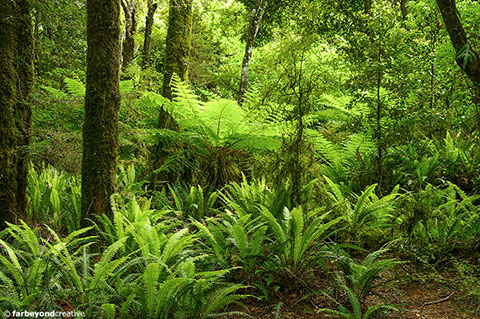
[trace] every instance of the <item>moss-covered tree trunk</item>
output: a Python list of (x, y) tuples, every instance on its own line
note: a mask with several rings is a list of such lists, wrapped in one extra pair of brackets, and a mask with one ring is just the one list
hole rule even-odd
[(118, 111), (120, 102), (119, 81), (120, 55), (120, 21), (119, 17), (120, 11), (120, 0), (87, 0), (87, 77), (85, 103), (85, 119), (83, 127), (82, 189), (82, 216), (85, 225), (85, 219), (95, 214), (111, 213), (110, 202), (110, 195), (115, 191), (117, 162), (118, 132)]
[(169, 21), (166, 42), (166, 52), (163, 87), (163, 96), (170, 99), (172, 98), (170, 82), (173, 73), (176, 73), (183, 81), (188, 81), (188, 73), (191, 47), (192, 37), (192, 21), (193, 16), (192, 7), (192, 0), (170, 0), (169, 9)]
[(400, 5), (402, 18), (404, 20), (408, 19), (407, 18), (408, 13), (407, 10), (407, 0), (402, 0), (400, 1)]
[[(192, 0), (170, 0), (169, 9), (169, 21), (166, 42), (166, 52), (164, 72), (163, 88), (162, 95), (168, 99), (172, 99), (172, 93), (170, 84), (173, 73), (176, 73), (183, 81), (188, 81), (188, 73), (191, 47), (192, 37), (192, 23), (193, 19)], [(159, 116), (159, 128), (171, 128), (175, 126), (168, 112), (161, 108)]]
[(0, 19), (2, 26), (0, 30), (0, 229), (5, 228), (5, 221), (14, 222), (17, 218), (25, 216), (28, 163), (28, 154), (27, 150), (30, 140), (31, 118), (31, 110), (30, 101), (33, 89), (33, 46), (32, 27), (29, 4), (28, 0), (0, 1)]
[(248, 80), (249, 66), (253, 51), (254, 43), (258, 33), (264, 14), (268, 4), (268, 0), (255, 0), (250, 16), (249, 24), (247, 33), (246, 44), (242, 65), (240, 84), (238, 96), (238, 103), (241, 104), (243, 103), (244, 97), (248, 87)]
[(364, 0), (364, 12), (365, 14), (370, 15), (371, 13), (372, 4), (371, 0)]
[(457, 13), (456, 3), (455, 0), (436, 0), (437, 4), (442, 15), (445, 25), (453, 46), (456, 52), (456, 63), (463, 71), (472, 82), (474, 85), (476, 97), (474, 97), (474, 103), (476, 103), (476, 122), (477, 130), (480, 130), (480, 103), (477, 98), (480, 93), (480, 57), (477, 51), (472, 48), (472, 43), (468, 39), (465, 31)]
[(468, 39), (462, 24), (458, 17), (455, 0), (436, 0), (444, 21), (445, 26), (457, 55), (456, 62), (479, 90), (480, 87), (480, 61), (478, 53), (471, 48), (471, 43)]
[(135, 45), (135, 41), (134, 37), (136, 30), (137, 23), (136, 22), (136, 0), (131, 0), (127, 2), (126, 0), (121, 0), (121, 3), (123, 10), (125, 18), (125, 34), (122, 47), (122, 68), (126, 69), (133, 59), (134, 57)]
[(148, 3), (148, 10), (146, 20), (144, 40), (143, 50), (142, 69), (143, 69), (147, 68), (150, 62), (151, 35), (153, 26), (154, 19), (154, 15), (158, 5), (151, 0), (149, 0)]

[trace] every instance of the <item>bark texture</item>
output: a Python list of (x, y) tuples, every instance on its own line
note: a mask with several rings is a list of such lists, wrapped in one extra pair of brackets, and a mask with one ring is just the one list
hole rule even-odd
[(151, 35), (154, 19), (154, 15), (157, 8), (157, 3), (153, 3), (153, 0), (149, 0), (148, 3), (148, 10), (146, 20), (144, 41), (143, 50), (142, 69), (143, 69), (147, 68), (150, 62)]
[(0, 230), (6, 226), (5, 221), (14, 222), (19, 218), (25, 216), (28, 163), (28, 146), (30, 141), (31, 119), (31, 110), (30, 101), (33, 89), (33, 44), (32, 27), (29, 2), (25, 0), (18, 0), (14, 1), (0, 1), (0, 20), (2, 24), (0, 31)]
[(166, 42), (166, 52), (163, 87), (163, 95), (170, 100), (172, 97), (170, 83), (173, 72), (176, 73), (182, 80), (187, 81), (191, 47), (193, 14), (192, 9), (192, 0), (170, 0), (169, 11), (169, 21)]
[(248, 86), (248, 80), (249, 66), (253, 51), (254, 43), (258, 33), (264, 14), (268, 4), (268, 0), (255, 0), (255, 2), (251, 12), (247, 34), (246, 44), (242, 66), (240, 85), (238, 96), (238, 103), (242, 104), (244, 100), (244, 96), (247, 90)]
[(372, 5), (371, 0), (364, 0), (364, 13), (368, 15), (372, 14), (371, 13), (371, 11)]
[(118, 138), (118, 111), (120, 103), (119, 80), (120, 56), (120, 21), (119, 17), (120, 11), (120, 5), (119, 0), (87, 0), (87, 7), (87, 77), (85, 103), (85, 119), (83, 129), (82, 187), (82, 213), (83, 221), (94, 214), (111, 214), (110, 195), (115, 191)]
[[(437, 4), (442, 15), (445, 25), (453, 46), (456, 52), (457, 56), (456, 62), (469, 78), (475, 85), (477, 89), (480, 89), (480, 66), (478, 53), (472, 50), (471, 51), (472, 53), (469, 59), (465, 59), (459, 55), (469, 44), (469, 42), (465, 31), (458, 17), (455, 0), (436, 0)], [(466, 63), (464, 68), (465, 61)]]
[(407, 0), (400, 0), (400, 5), (402, 17), (403, 20), (406, 20), (407, 18), (408, 13), (407, 10)]
[[(191, 47), (192, 37), (192, 25), (193, 21), (192, 0), (170, 0), (169, 11), (169, 22), (166, 43), (166, 51), (164, 75), (163, 86), (163, 96), (171, 100), (172, 96), (171, 86), (170, 84), (173, 73), (175, 73), (184, 81), (188, 81), (188, 73)], [(168, 112), (167, 113), (162, 106), (160, 110), (158, 128), (164, 128), (175, 129), (177, 125)]]
[(121, 0), (121, 2), (125, 18), (125, 36), (123, 41), (122, 50), (122, 68), (125, 69), (130, 64), (134, 57), (135, 45), (135, 41), (134, 37), (136, 30), (136, 26), (137, 26), (135, 14), (136, 14), (136, 0), (131, 0), (128, 2), (125, 0)]

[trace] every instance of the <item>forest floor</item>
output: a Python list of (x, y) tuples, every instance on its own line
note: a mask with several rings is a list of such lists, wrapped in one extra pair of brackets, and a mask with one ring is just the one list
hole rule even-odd
[[(480, 319), (480, 306), (475, 298), (469, 296), (468, 292), (476, 285), (480, 286), (479, 282), (466, 283), (464, 278), (460, 278), (459, 274), (451, 269), (438, 272), (418, 271), (412, 266), (404, 266), (383, 275), (383, 279), (388, 280), (390, 284), (388, 288), (384, 286), (374, 292), (386, 298), (402, 310), (401, 312), (392, 314), (389, 318), (406, 319)], [(323, 295), (319, 294), (307, 297), (308, 293), (300, 294), (290, 292), (285, 294), (277, 293), (275, 302), (268, 304), (252, 300), (245, 303), (247, 309), (242, 309), (254, 318), (263, 319), (332, 318), (317, 310), (323, 308), (337, 309), (335, 304)], [(368, 296), (367, 301), (367, 306), (383, 302), (378, 296)], [(321, 285), (319, 281), (315, 286)]]

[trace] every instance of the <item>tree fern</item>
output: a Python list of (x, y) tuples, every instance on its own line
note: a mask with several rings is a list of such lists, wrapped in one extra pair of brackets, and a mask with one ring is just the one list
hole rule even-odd
[(174, 102), (171, 107), (170, 112), (181, 127), (200, 134), (214, 146), (227, 146), (237, 148), (271, 149), (279, 146), (278, 140), (281, 136), (283, 132), (281, 126), (275, 125), (267, 125), (252, 119), (251, 114), (247, 113), (234, 101), (223, 99), (210, 101), (202, 104), (185, 83), (179, 80), (178, 77), (172, 77), (172, 90), (174, 94)]

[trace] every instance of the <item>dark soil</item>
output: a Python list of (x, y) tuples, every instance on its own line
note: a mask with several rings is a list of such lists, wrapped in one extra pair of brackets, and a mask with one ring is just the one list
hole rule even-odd
[[(367, 306), (382, 302), (382, 298), (386, 298), (403, 310), (398, 313), (394, 313), (388, 318), (415, 319), (480, 319), (480, 304), (468, 293), (474, 288), (458, 275), (455, 271), (449, 270), (432, 273), (425, 270), (420, 271), (411, 266), (402, 265), (401, 269), (395, 269), (395, 273), (391, 272), (384, 274), (384, 279), (390, 283), (375, 290), (376, 295), (368, 296), (367, 301)], [(245, 303), (247, 309), (242, 309), (254, 318), (265, 319), (332, 318), (317, 310), (324, 308), (336, 309), (335, 304), (323, 295), (312, 291), (305, 290), (301, 292), (276, 293), (274, 300), (267, 303), (250, 300)], [(317, 287), (322, 286), (322, 282), (316, 282), (313, 286)]]

